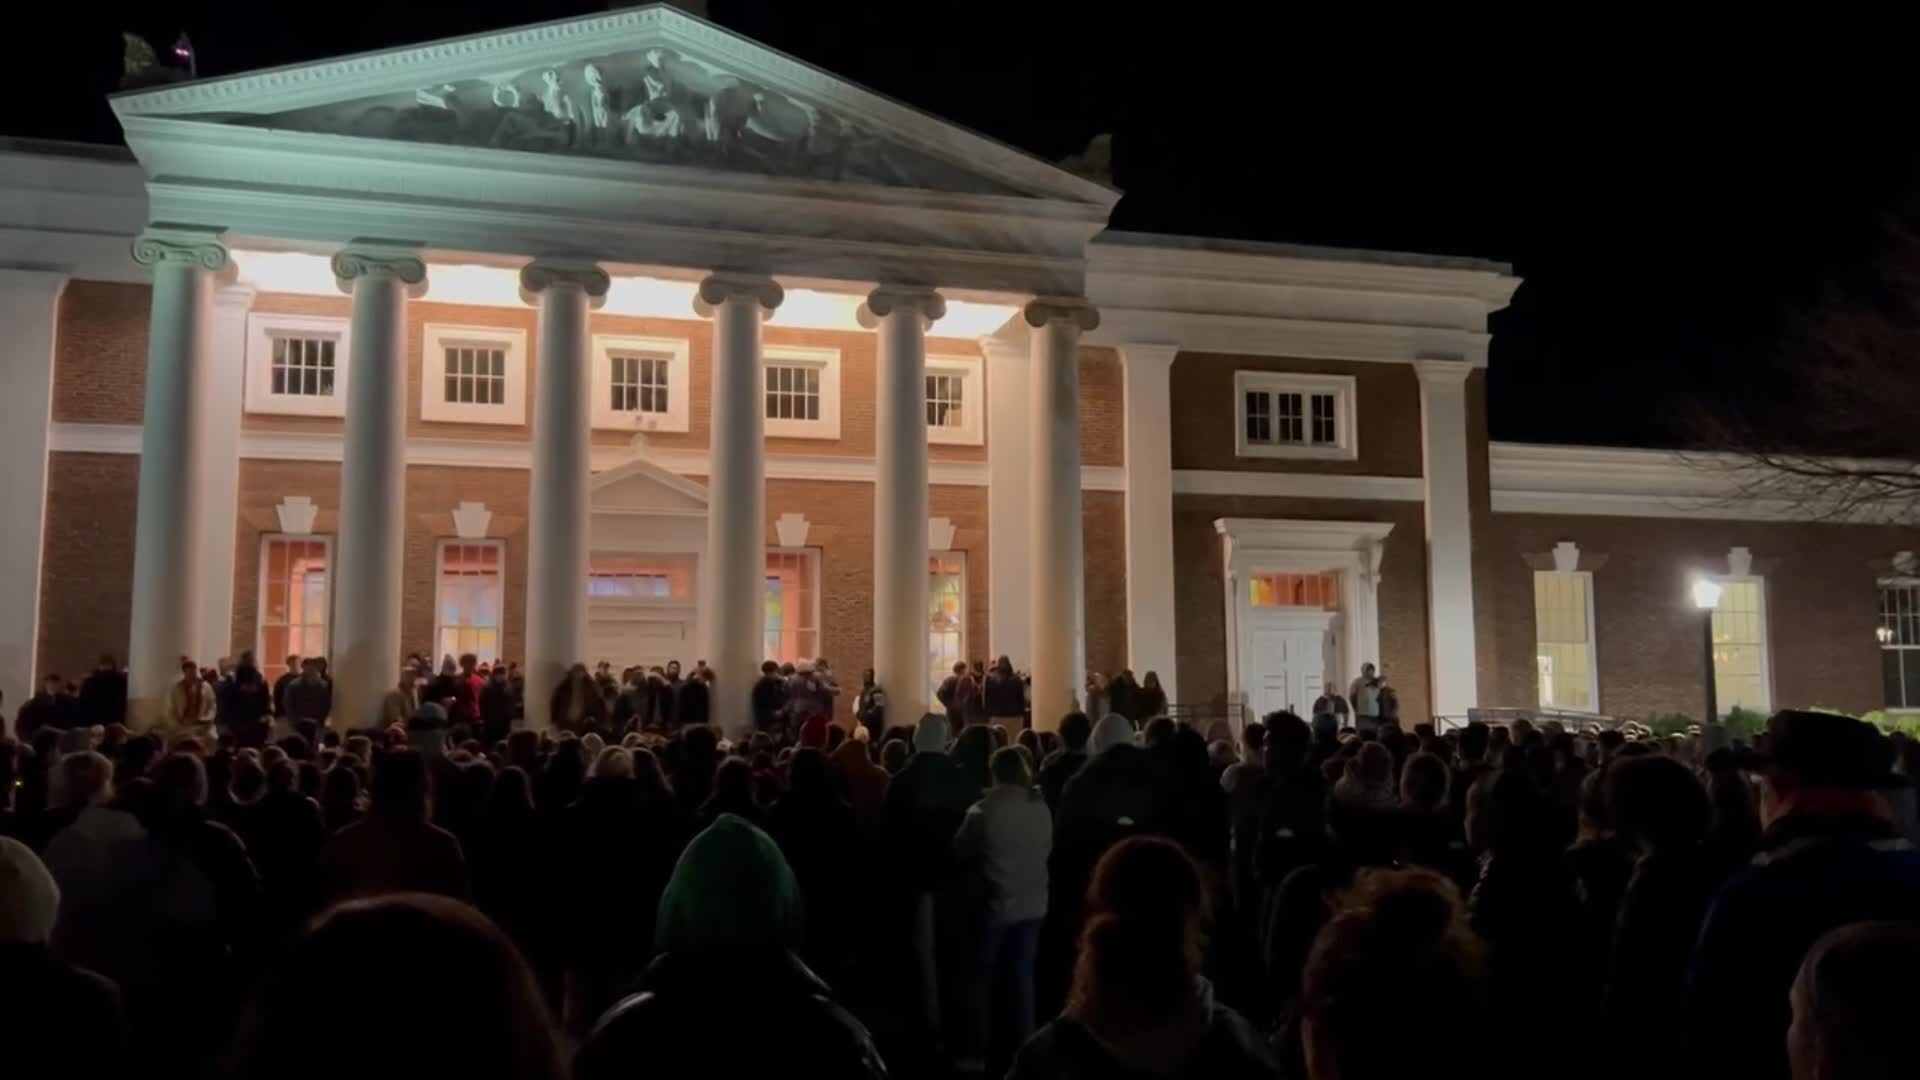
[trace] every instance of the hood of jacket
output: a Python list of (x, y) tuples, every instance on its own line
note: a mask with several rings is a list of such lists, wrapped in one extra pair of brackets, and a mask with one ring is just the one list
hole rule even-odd
[(660, 901), (655, 942), (661, 952), (780, 950), (796, 946), (802, 938), (803, 913), (797, 881), (777, 845), (767, 834), (736, 814), (725, 813), (691, 841), (677, 863)]
[(945, 717), (929, 713), (923, 716), (914, 733), (914, 748), (917, 753), (944, 753), (948, 747), (949, 725)]
[(1117, 713), (1108, 713), (1095, 728), (1089, 740), (1088, 751), (1090, 755), (1097, 755), (1116, 746), (1133, 744), (1135, 733), (1131, 721)]

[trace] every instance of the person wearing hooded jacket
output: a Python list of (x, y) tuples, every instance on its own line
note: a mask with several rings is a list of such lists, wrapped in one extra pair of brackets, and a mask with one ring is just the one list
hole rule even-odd
[[(882, 1079), (887, 1073), (868, 1032), (795, 953), (805, 933), (800, 887), (772, 838), (740, 817), (725, 813), (688, 845), (660, 901), (655, 942), (659, 953), (630, 992), (603, 1015), (575, 1056), (574, 1080), (620, 1080), (639, 1075), (674, 1080), (697, 1077), (778, 1075), (803, 1062), (808, 1077)], [(751, 1037), (741, 1037), (740, 1018), (751, 1018)]]
[(930, 1042), (941, 1029), (940, 974), (936, 953), (941, 897), (952, 890), (956, 864), (951, 842), (980, 790), (947, 751), (948, 724), (944, 716), (928, 712), (914, 730), (915, 753), (904, 770), (890, 781), (885, 800), (883, 850), (896, 853), (892, 883), (899, 896), (891, 909), (903, 913), (909, 923), (898, 936), (911, 941), (911, 982), (916, 999), (916, 1022), (923, 1024)]
[(0, 1016), (5, 1016), (12, 1033), (0, 1042), (0, 1075), (56, 1080), (89, 1080), (122, 1076), (127, 1047), (126, 1023), (117, 986), (109, 979), (63, 960), (49, 945), (60, 905), (60, 890), (44, 864), (24, 843), (0, 836)]

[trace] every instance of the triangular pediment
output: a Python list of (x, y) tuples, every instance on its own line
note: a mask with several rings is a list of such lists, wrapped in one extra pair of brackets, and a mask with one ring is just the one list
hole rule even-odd
[(894, 102), (673, 8), (654, 6), (120, 96), (113, 101), (121, 118), (156, 117), (269, 130), (555, 155), (958, 194), (1059, 200), (1110, 207), (1118, 194), (1038, 159)]
[(642, 456), (637, 456), (628, 462), (595, 474), (590, 483), (590, 507), (596, 512), (693, 514), (704, 514), (708, 506), (707, 491), (702, 485), (680, 476)]

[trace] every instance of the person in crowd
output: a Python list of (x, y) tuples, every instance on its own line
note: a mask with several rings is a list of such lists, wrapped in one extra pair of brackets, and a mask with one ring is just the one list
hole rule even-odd
[(1815, 943), (1798, 969), (1790, 994), (1791, 1021), (1786, 1042), (1792, 1080), (1893, 1080), (1920, 1074), (1920, 1052), (1916, 1052), (1910, 1026), (1920, 1006), (1920, 983), (1913, 976), (1920, 967), (1920, 929), (1910, 923), (1872, 922), (1845, 926), (1828, 932)]
[(868, 737), (847, 738), (828, 754), (837, 782), (846, 795), (862, 840), (859, 846), (864, 849), (879, 836), (885, 817), (885, 795), (891, 774), (870, 756)]
[[(661, 900), (655, 939), (659, 954), (631, 992), (601, 1018), (574, 1058), (574, 1080), (623, 1080), (638, 1075), (676, 1080), (715, 1076), (771, 1076), (801, 1068), (810, 1077), (879, 1080), (887, 1074), (867, 1031), (796, 954), (805, 936), (802, 891), (775, 842), (751, 823), (724, 813), (686, 847)], [(742, 1037), (737, 1025), (739, 1016), (753, 1017), (751, 1037)]]
[(612, 671), (612, 665), (610, 661), (602, 659), (595, 666), (593, 678), (595, 686), (602, 697), (610, 703), (617, 695), (620, 688), (619, 683)]
[(1106, 697), (1104, 707), (1105, 711), (1125, 716), (1138, 727), (1151, 717), (1142, 715), (1138, 698), (1140, 687), (1131, 669), (1123, 668), (1105, 682)]
[(50, 673), (43, 678), (40, 691), (22, 704), (16, 716), (15, 729), (17, 738), (30, 741), (39, 730), (65, 732), (79, 725), (82, 719), (77, 704), (67, 693), (65, 680), (56, 673)]
[(420, 703), (419, 692), (414, 672), (410, 669), (402, 669), (396, 685), (385, 694), (382, 701), (379, 723), (382, 730), (399, 726), (404, 727), (418, 709)]
[(1229, 798), (1211, 761), (1205, 737), (1190, 727), (1177, 726), (1173, 736), (1159, 749), (1157, 765), (1161, 773), (1162, 827), (1166, 835), (1178, 842), (1210, 874), (1224, 880), (1229, 866), (1231, 808)]
[(574, 663), (550, 695), (550, 716), (552, 725), (561, 731), (582, 734), (606, 728), (610, 722), (605, 701), (594, 684), (592, 677), (584, 663)]
[(669, 771), (674, 796), (683, 820), (691, 822), (712, 791), (721, 759), (717, 735), (709, 726), (683, 730), (679, 737), (679, 758)]
[(492, 747), (507, 739), (513, 730), (518, 704), (509, 681), (506, 665), (496, 663), (489, 671), (478, 695), (482, 739), (487, 746)]
[(1380, 680), (1373, 662), (1364, 662), (1359, 673), (1350, 686), (1347, 697), (1352, 710), (1355, 727), (1364, 732), (1376, 730), (1380, 715), (1379, 692)]
[(299, 678), (303, 669), (302, 658), (296, 654), (290, 654), (285, 657), (283, 672), (272, 683), (272, 696), (275, 716), (287, 718), (291, 716), (287, 692)]
[(251, 651), (243, 651), (236, 662), (230, 679), (225, 682), (217, 702), (217, 724), (220, 733), (230, 735), (239, 746), (264, 746), (270, 733), (270, 718), (272, 711), (271, 691)]
[(1047, 865), (1052, 839), (1052, 815), (1042, 795), (1035, 789), (1026, 754), (1016, 746), (997, 750), (989, 761), (994, 785), (968, 810), (952, 843), (959, 860), (978, 874), (985, 908), (980, 940), (977, 1015), (984, 1022), (981, 1034), (989, 1076), (1004, 1075), (1013, 1055), (1032, 1033), (1034, 1021), (1034, 971), (1039, 938), (1048, 900)]
[(767, 830), (779, 846), (801, 889), (808, 920), (800, 954), (810, 967), (828, 978), (837, 977), (852, 927), (847, 919), (855, 904), (854, 886), (859, 882), (859, 863), (855, 857), (858, 834), (854, 813), (836, 787), (825, 755), (818, 749), (801, 748), (788, 764), (788, 788), (767, 811)]
[(1331, 792), (1335, 805), (1344, 809), (1385, 811), (1393, 809), (1400, 801), (1394, 786), (1394, 765), (1392, 754), (1378, 741), (1366, 741), (1361, 744), (1358, 752), (1348, 760), (1343, 774)]
[(533, 967), (548, 1002), (558, 1002), (559, 963), (555, 938), (565, 924), (557, 922), (553, 890), (555, 867), (549, 839), (535, 810), (531, 780), (525, 770), (511, 764), (498, 772), (482, 808), (471, 845), (462, 849), (470, 868), (475, 905), (508, 935)]
[(680, 729), (706, 727), (711, 721), (711, 682), (714, 672), (702, 662), (697, 665), (691, 676), (682, 683), (677, 692), (675, 707), (676, 723)]
[(1087, 745), (1092, 733), (1092, 725), (1087, 713), (1076, 711), (1063, 716), (1059, 729), (1062, 748), (1046, 757), (1039, 769), (1039, 786), (1050, 809), (1057, 811), (1066, 784), (1088, 760)]
[(1107, 681), (1101, 672), (1090, 670), (1086, 673), (1085, 683), (1078, 701), (1083, 710), (1092, 715), (1106, 715), (1113, 712), (1107, 705)]
[(956, 736), (966, 725), (966, 716), (973, 707), (971, 698), (979, 690), (972, 683), (969, 669), (965, 661), (956, 661), (948, 675), (943, 678), (935, 693), (935, 699), (945, 710), (951, 732)]
[(418, 751), (404, 748), (389, 750), (376, 761), (366, 816), (329, 837), (317, 857), (314, 876), (317, 908), (344, 900), (402, 892), (434, 893), (463, 899), (468, 893), (467, 871), (459, 843), (452, 834), (430, 823), (431, 787), (427, 762)]
[(765, 810), (756, 797), (754, 768), (750, 762), (737, 756), (729, 756), (722, 760), (714, 771), (709, 794), (693, 816), (693, 829), (699, 831), (709, 827), (723, 814), (732, 814), (758, 827), (764, 827), (766, 823)]
[(329, 831), (320, 804), (297, 789), (299, 767), (291, 761), (279, 761), (265, 769), (265, 793), (252, 809), (241, 836), (259, 874), (268, 912), (268, 921), (276, 926), (289, 925), (300, 914), (308, 873)]
[(787, 701), (787, 683), (780, 674), (778, 662), (766, 659), (761, 666), (761, 673), (751, 690), (750, 699), (755, 731), (766, 732), (777, 732), (784, 730), (785, 712)]
[(1391, 1080), (1411, 1076), (1473, 1076), (1486, 1074), (1486, 1047), (1498, 1038), (1490, 1006), (1482, 944), (1469, 926), (1458, 891), (1444, 878), (1425, 870), (1373, 870), (1362, 873), (1354, 888), (1336, 902), (1334, 914), (1317, 936), (1302, 973), (1299, 1017), (1305, 1076), (1310, 1080)]
[(1492, 768), (1488, 760), (1491, 738), (1491, 729), (1484, 721), (1472, 720), (1462, 728), (1454, 748), (1454, 758), (1449, 789), (1449, 800), (1452, 817), (1464, 828), (1469, 793), (1475, 783)]
[(995, 662), (993, 670), (988, 673), (983, 690), (983, 699), (989, 722), (1001, 724), (1012, 730), (1019, 730), (1025, 727), (1025, 684), (1015, 671), (1008, 656), (1002, 655)]
[(1135, 711), (1136, 727), (1142, 726), (1155, 717), (1169, 715), (1170, 704), (1157, 672), (1150, 669), (1143, 675), (1139, 689), (1135, 696)]
[(1407, 862), (1440, 873), (1461, 888), (1470, 887), (1476, 873), (1460, 826), (1449, 810), (1452, 773), (1445, 761), (1437, 755), (1423, 751), (1408, 758), (1401, 774), (1399, 822), (1402, 845)]
[(203, 679), (197, 666), (192, 660), (183, 658), (180, 664), (181, 675), (170, 688), (165, 715), (165, 722), (169, 730), (178, 731), (202, 728), (213, 723), (216, 705), (214, 690)]
[(1087, 916), (1065, 1010), (1021, 1047), (1007, 1075), (1012, 1080), (1039, 1080), (1083, 1076), (1187, 1076), (1221, 1078), (1266, 1078), (1279, 1076), (1276, 1060), (1248, 1020), (1216, 1001), (1201, 969), (1210, 913), (1208, 895), (1197, 866), (1175, 843), (1156, 837), (1132, 837), (1115, 845), (1098, 861), (1087, 896)]
[(137, 891), (134, 876), (145, 852), (146, 832), (134, 815), (114, 805), (112, 761), (94, 750), (63, 755), (58, 761), (54, 789), (55, 802), (35, 828), (33, 837), (63, 896), (58, 933), (63, 954), (75, 962), (112, 976), (137, 953), (140, 937), (128, 915)]
[(954, 874), (952, 839), (980, 791), (947, 751), (949, 727), (943, 715), (927, 713), (913, 731), (914, 754), (904, 769), (893, 777), (886, 794), (884, 850), (897, 853), (891, 883), (898, 892), (897, 902), (889, 905), (889, 911), (898, 912), (904, 924), (893, 931), (911, 944), (911, 971), (916, 1010), (913, 1019), (929, 1042), (937, 1042), (942, 1031), (941, 974), (937, 947), (940, 923), (953, 920), (942, 901)]
[(361, 787), (359, 772), (350, 764), (337, 763), (325, 771), (322, 783), (321, 806), (326, 834), (330, 836), (359, 820)]
[(1886, 741), (1870, 724), (1834, 714), (1784, 709), (1769, 721), (1767, 755), (1752, 763), (1763, 772), (1760, 852), (1753, 864), (1730, 880), (1713, 899), (1692, 956), (1687, 994), (1696, 1069), (1769, 1080), (1789, 1074), (1784, 1039), (1789, 1022), (1788, 990), (1807, 953), (1824, 933), (1849, 923), (1885, 920), (1910, 924), (1920, 921), (1920, 857), (1901, 835), (1879, 790), (1896, 782)]
[[(332, 706), (332, 683), (325, 677), (323, 663), (319, 658), (310, 657), (301, 661), (299, 677), (285, 688), (285, 716), (290, 722), (310, 721), (324, 725), (331, 714)], [(343, 718), (343, 723), (352, 726), (365, 721), (355, 718)]]
[(906, 739), (890, 738), (882, 745), (881, 764), (890, 779), (899, 776), (906, 768), (910, 762), (912, 751), (911, 745)]
[(1616, 833), (1635, 858), (1615, 921), (1602, 992), (1595, 1048), (1600, 1064), (1597, 1075), (1614, 1080), (1682, 1080), (1690, 1074), (1683, 1028), (1668, 1021), (1684, 1014), (1687, 960), (1716, 882), (1701, 849), (1711, 822), (1711, 807), (1705, 790), (1690, 768), (1665, 756), (1648, 755), (1622, 759), (1594, 778), (1604, 777), (1607, 804)]
[(62, 896), (53, 876), (30, 848), (14, 839), (0, 836), (0, 1016), (5, 1016), (8, 1036), (0, 1039), (0, 1075), (41, 1080), (115, 1080), (125, 1074), (129, 1048), (126, 1021), (118, 988), (110, 979), (66, 961), (51, 945)]
[[(324, 913), (267, 972), (265, 983), (243, 1015), (225, 1075), (235, 1080), (335, 1080), (347, 1076), (456, 1076), (466, 1080), (566, 1080), (568, 1074), (560, 1039), (531, 972), (505, 935), (486, 918), (461, 902), (435, 895), (405, 894), (349, 902)], [(315, 1020), (336, 1013), (346, 1001), (382, 1022), (374, 1040), (343, 1038), (333, 1025)]]
[(451, 653), (442, 656), (437, 672), (428, 675), (418, 694), (420, 702), (433, 704), (444, 710), (450, 710), (460, 693), (460, 675), (458, 662)]
[(953, 761), (960, 769), (972, 787), (972, 796), (968, 801), (968, 805), (992, 784), (988, 761), (996, 748), (995, 730), (1006, 730), (993, 725), (964, 729), (951, 741), (949, 753)]
[(867, 731), (870, 741), (879, 743), (886, 729), (887, 719), (887, 700), (885, 692), (876, 682), (874, 668), (863, 669), (862, 685), (855, 701), (855, 719)]
[(114, 723), (125, 723), (127, 718), (127, 674), (119, 665), (114, 653), (102, 653), (98, 659), (95, 669), (82, 680), (76, 706), (81, 721), (90, 726), (103, 726)]

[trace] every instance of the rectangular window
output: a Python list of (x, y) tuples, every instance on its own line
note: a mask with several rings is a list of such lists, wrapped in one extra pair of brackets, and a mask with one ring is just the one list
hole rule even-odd
[(506, 400), (506, 352), (503, 348), (466, 344), (447, 347), (444, 351), (444, 401), (449, 404), (504, 405)]
[(262, 537), (258, 615), (257, 654), (263, 672), (269, 680), (287, 672), (286, 656), (323, 657), (327, 655), (330, 596), (330, 537), (269, 535)]
[(791, 420), (816, 421), (820, 418), (821, 396), (820, 370), (811, 365), (768, 364), (766, 370), (766, 418), (772, 420)]
[(1339, 610), (1340, 581), (1337, 571), (1313, 574), (1291, 573), (1258, 573), (1251, 576), (1249, 603), (1255, 608), (1292, 607), (1331, 610)]
[(331, 338), (271, 334), (270, 392), (277, 396), (333, 398), (335, 390), (336, 341)]
[(819, 656), (819, 549), (795, 549), (775, 548), (767, 552), (765, 580), (765, 658), (786, 663)]
[(929, 555), (929, 699), (957, 663), (966, 660), (965, 644), (966, 594), (966, 561), (964, 552), (939, 552)]
[(1719, 578), (1722, 589), (1719, 604), (1711, 614), (1716, 704), (1722, 715), (1735, 706), (1766, 713), (1771, 708), (1768, 680), (1767, 634), (1763, 580), (1750, 578)]
[(694, 589), (695, 556), (667, 554), (622, 554), (618, 555), (596, 555), (591, 558), (588, 582), (588, 593), (591, 598), (635, 601), (691, 601)]
[(1353, 377), (1279, 372), (1241, 371), (1235, 374), (1237, 408), (1239, 412), (1237, 451), (1241, 456), (1352, 459), (1358, 455), (1354, 415), (1354, 382)]
[(929, 373), (926, 377), (926, 422), (930, 428), (964, 429), (966, 420), (965, 411), (964, 376), (957, 373)]
[(1592, 712), (1597, 710), (1596, 668), (1593, 635), (1592, 584), (1591, 573), (1539, 571), (1534, 574), (1538, 692), (1540, 707)]
[(621, 350), (610, 352), (608, 357), (610, 380), (610, 407), (614, 412), (663, 415), (670, 411), (671, 356)]
[(502, 541), (476, 541), (442, 540), (439, 545), (435, 603), (437, 655), (458, 657), (471, 652), (484, 661), (501, 657), (504, 596), (504, 546)]
[(1876, 632), (1881, 645), (1886, 707), (1892, 709), (1920, 709), (1920, 581), (1905, 579), (1880, 582), (1880, 622)]
[(592, 425), (605, 430), (681, 433), (689, 431), (690, 367), (690, 344), (686, 339), (619, 335), (595, 335), (593, 340), (592, 381)]

